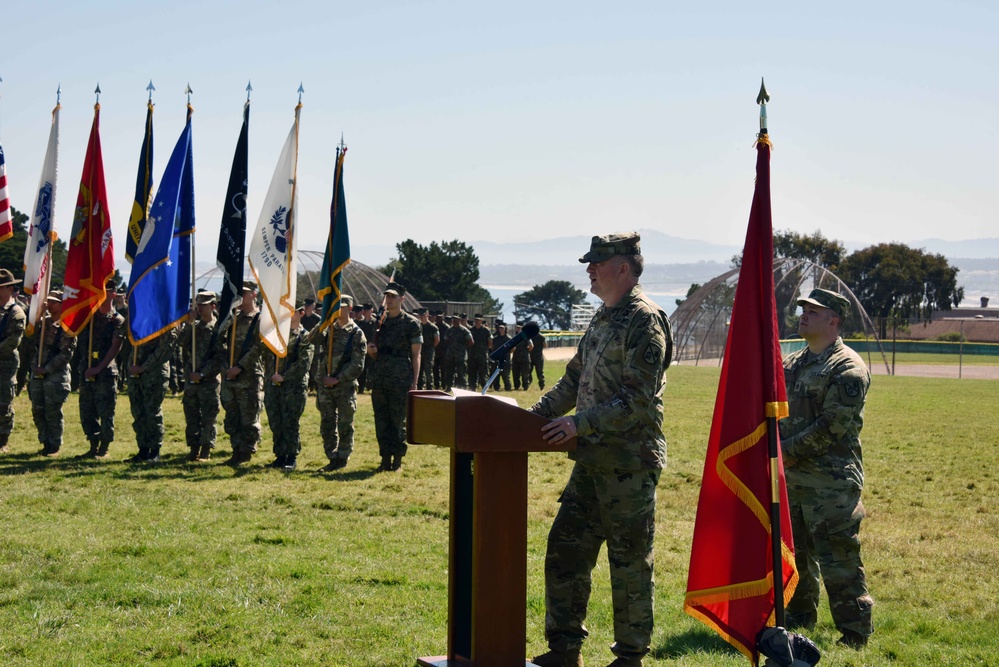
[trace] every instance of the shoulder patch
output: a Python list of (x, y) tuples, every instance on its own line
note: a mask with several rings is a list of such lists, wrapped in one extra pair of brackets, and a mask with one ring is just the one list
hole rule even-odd
[(643, 361), (650, 366), (658, 364), (663, 357), (663, 352), (661, 347), (655, 342), (651, 342), (647, 345), (643, 355)]

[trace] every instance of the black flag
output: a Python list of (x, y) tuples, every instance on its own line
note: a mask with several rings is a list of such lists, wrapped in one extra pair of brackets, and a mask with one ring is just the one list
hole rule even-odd
[(248, 163), (248, 143), (249, 99), (244, 105), (243, 122), (234, 156), (221, 223), (217, 255), (217, 265), (223, 273), (223, 283), (219, 297), (219, 324), (214, 331), (221, 332), (231, 320), (233, 307), (240, 300), (244, 271), (245, 240), (246, 232), (246, 206)]

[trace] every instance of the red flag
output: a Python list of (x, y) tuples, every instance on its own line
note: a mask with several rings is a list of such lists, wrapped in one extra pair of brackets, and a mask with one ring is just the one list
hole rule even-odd
[(93, 314), (106, 298), (105, 285), (115, 271), (111, 223), (107, 202), (99, 130), (99, 117), (100, 107), (98, 103), (95, 107), (95, 113), (86, 154), (69, 246), (65, 272), (63, 309), (61, 324), (69, 334), (76, 335), (88, 324)]
[[(771, 469), (768, 448), (768, 428), (776, 428), (776, 420), (787, 416), (787, 404), (777, 325), (773, 278), (773, 248), (769, 169), (770, 145), (764, 133), (757, 145), (757, 179), (713, 418), (696, 517), (684, 609), (716, 631), (757, 665), (756, 635), (764, 626), (774, 623), (773, 559), (771, 537)], [(780, 502), (780, 525), (784, 603), (790, 600), (797, 581), (784, 475), (778, 447), (776, 465)]]

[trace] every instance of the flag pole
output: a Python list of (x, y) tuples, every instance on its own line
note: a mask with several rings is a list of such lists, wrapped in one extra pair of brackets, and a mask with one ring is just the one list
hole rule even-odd
[[(196, 294), (196, 245), (195, 241), (196, 227), (191, 233), (192, 237), (190, 242), (191, 280), (190, 302), (195, 311), (195, 317), (191, 324), (191, 353), (192, 373), (197, 372), (197, 348), (196, 344), (198, 315), (197, 311)], [(187, 114), (186, 121), (190, 123), (194, 110), (191, 104), (191, 96), (193, 92), (188, 81), (186, 90), (187, 100)]]
[[(52, 261), (52, 252), (54, 243), (58, 237), (54, 230), (50, 228), (49, 233), (49, 242), (46, 251), (46, 257), (45, 266), (48, 279), (42, 287), (44, 294), (36, 297), (44, 300), (43, 302), (45, 311), (40, 318), (40, 329), (38, 341), (38, 366), (42, 366), (43, 356), (43, 349), (45, 338), (45, 319), (44, 314), (48, 312), (47, 301), (51, 277)], [(61, 82), (57, 88), (57, 102), (55, 107), (52, 112), (53, 118), (61, 107)], [(40, 288), (36, 287), (36, 293)]]
[[(780, 490), (779, 483), (780, 463), (778, 447), (778, 433), (777, 416), (768, 409), (766, 419), (767, 429), (771, 499), (770, 512), (773, 587), (774, 591), (774, 618), (776, 627), (785, 627), (784, 589), (783, 582), (783, 561), (781, 531)], [(761, 87), (756, 101), (760, 108), (759, 118), (760, 128), (757, 142), (766, 144), (769, 150), (768, 123), (766, 105), (770, 98), (761, 77)]]

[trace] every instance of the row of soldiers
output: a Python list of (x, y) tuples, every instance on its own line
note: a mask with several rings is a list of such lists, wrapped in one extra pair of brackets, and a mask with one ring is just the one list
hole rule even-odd
[[(442, 311), (429, 311), (424, 307), (415, 311), (420, 320), (424, 343), (422, 350), (421, 371), (418, 388), (449, 391), (453, 388), (476, 390), (484, 387), (499, 365), (500, 373), (492, 380), (492, 390), (511, 391), (511, 371), (513, 376), (513, 390), (528, 390), (532, 380), (532, 374), (536, 374), (540, 388), (544, 390), (544, 337), (540, 333), (519, 343), (500, 360), (490, 360), (490, 351), (499, 349), (511, 339), (506, 322), (496, 320), (492, 333), (484, 325), (484, 316), (477, 313), (473, 315), (473, 324), (469, 326), (466, 312), (448, 316)], [(525, 323), (518, 321), (515, 325), (514, 336), (520, 333)]]

